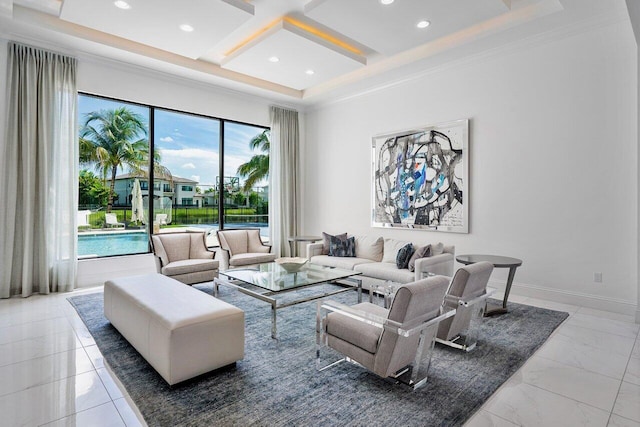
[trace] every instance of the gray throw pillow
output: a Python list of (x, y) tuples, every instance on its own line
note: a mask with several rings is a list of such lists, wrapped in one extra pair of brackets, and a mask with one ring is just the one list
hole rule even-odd
[(408, 243), (399, 250), (396, 259), (396, 265), (398, 269), (403, 269), (407, 268), (410, 259), (414, 252), (414, 249), (412, 243)]
[(329, 255), (330, 249), (330, 241), (331, 237), (336, 237), (342, 240), (346, 240), (347, 238), (347, 233), (340, 234), (333, 236), (327, 233), (324, 232), (322, 233), (323, 237), (323, 245), (322, 254), (325, 255)]
[(343, 240), (336, 236), (332, 236), (330, 240), (330, 247), (329, 256), (338, 257), (355, 257), (355, 238), (351, 237)]
[(419, 248), (414, 252), (409, 261), (408, 266), (409, 271), (414, 272), (415, 270), (415, 264), (416, 260), (420, 258), (429, 257), (431, 254), (431, 246), (430, 244)]

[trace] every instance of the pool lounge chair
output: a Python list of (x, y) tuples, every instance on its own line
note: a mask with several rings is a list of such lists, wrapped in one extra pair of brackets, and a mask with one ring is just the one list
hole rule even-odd
[(117, 217), (116, 214), (112, 213), (106, 213), (105, 216), (105, 222), (107, 227), (116, 228), (124, 228), (125, 224), (117, 221)]
[(91, 212), (90, 210), (85, 210), (81, 211), (77, 211), (77, 226), (78, 230), (87, 230), (91, 228), (91, 226), (89, 222), (89, 216)]

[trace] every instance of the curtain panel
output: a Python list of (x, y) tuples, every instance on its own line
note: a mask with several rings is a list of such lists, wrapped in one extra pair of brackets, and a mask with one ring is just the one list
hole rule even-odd
[(72, 290), (76, 286), (77, 266), (76, 218), (78, 183), (76, 62), (74, 58), (16, 43), (9, 43), (7, 79), (7, 115), (4, 148), (0, 161), (1, 173), (0, 194), (4, 207), (0, 211), (0, 297), (5, 298), (15, 295), (28, 296), (32, 294)]
[(298, 202), (297, 198), (298, 190), (298, 165), (299, 133), (298, 112), (277, 107), (270, 106), (271, 131), (269, 175), (270, 179), (269, 192), (270, 207), (269, 212), (269, 225), (271, 232), (271, 243), (274, 253), (278, 256), (290, 256), (290, 248), (286, 241), (289, 236), (295, 236), (298, 231)]

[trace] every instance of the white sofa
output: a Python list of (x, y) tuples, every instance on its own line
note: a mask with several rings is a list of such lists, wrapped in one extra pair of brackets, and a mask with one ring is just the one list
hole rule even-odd
[[(423, 279), (425, 273), (430, 273), (438, 275), (453, 276), (455, 245), (447, 246), (441, 243), (431, 244), (436, 250), (434, 255), (424, 258), (420, 258), (415, 261), (415, 271), (411, 272), (408, 268), (398, 269), (396, 265), (397, 252), (408, 243), (412, 242), (380, 237), (360, 236), (353, 236), (355, 240), (355, 257), (336, 257), (323, 254), (323, 243), (312, 243), (307, 246), (307, 256), (311, 263), (327, 266), (357, 271), (361, 273), (357, 278), (362, 279), (363, 289), (369, 289), (373, 286), (384, 284), (387, 280), (400, 283), (407, 283)], [(415, 248), (427, 245), (413, 243)]]

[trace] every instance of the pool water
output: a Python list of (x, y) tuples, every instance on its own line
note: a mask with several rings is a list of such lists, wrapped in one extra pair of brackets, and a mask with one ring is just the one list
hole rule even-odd
[[(84, 232), (78, 234), (78, 258), (103, 257), (108, 256), (138, 254), (149, 252), (149, 235), (144, 231), (138, 231), (100, 232)], [(227, 223), (226, 228), (260, 228), (260, 233), (264, 241), (269, 235), (269, 227), (262, 223)], [(195, 225), (184, 225), (184, 227), (194, 227), (203, 229), (205, 231), (213, 232), (215, 238), (215, 231), (218, 227), (217, 224), (197, 224)]]
[(78, 234), (78, 257), (91, 257), (95, 256), (100, 257), (118, 255), (124, 255), (149, 252), (149, 240), (147, 232), (133, 232), (129, 233), (111, 233), (89, 234)]

